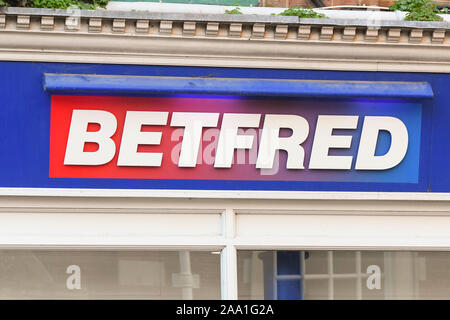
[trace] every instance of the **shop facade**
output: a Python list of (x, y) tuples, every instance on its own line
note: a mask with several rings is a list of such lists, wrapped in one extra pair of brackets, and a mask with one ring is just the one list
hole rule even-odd
[(449, 298), (450, 267), (450, 110), (447, 103), (450, 66), (447, 23), (385, 22), (302, 19), (295, 17), (206, 15), (42, 10), (10, 8), (0, 12), (1, 145), (0, 198), (0, 297), (5, 298), (272, 299), (384, 299)]

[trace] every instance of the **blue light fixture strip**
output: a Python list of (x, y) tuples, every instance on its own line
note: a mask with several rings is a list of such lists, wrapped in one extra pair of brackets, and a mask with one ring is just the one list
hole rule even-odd
[(56, 74), (46, 73), (43, 80), (44, 89), (48, 92), (56, 94), (68, 94), (81, 93), (94, 94), (98, 93), (123, 94), (136, 94), (140, 95), (153, 94), (202, 94), (225, 95), (258, 96), (289, 97), (327, 97), (331, 98), (354, 97), (387, 98), (405, 98), (426, 99), (434, 97), (431, 85), (427, 82), (361, 81), (306, 80), (253, 79), (229, 78), (166, 77), (150, 76), (85, 75), (81, 74)]

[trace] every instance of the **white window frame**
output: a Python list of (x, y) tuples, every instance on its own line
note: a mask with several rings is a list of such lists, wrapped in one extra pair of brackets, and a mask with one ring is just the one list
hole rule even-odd
[[(336, 273), (333, 269), (333, 265), (334, 253), (337, 251), (326, 250), (327, 256), (326, 260), (327, 268), (327, 273), (315, 274), (308, 271), (306, 267), (305, 259), (305, 252), (303, 249), (300, 253), (300, 262), (302, 274), (300, 275), (277, 275), (277, 255), (273, 255), (274, 271), (274, 281), (288, 279), (302, 280), (302, 292), (305, 293), (306, 285), (305, 280), (327, 280), (328, 284), (327, 296), (328, 300), (334, 300), (334, 283), (336, 279), (355, 279), (356, 281), (355, 286), (356, 300), (362, 300), (362, 286), (363, 280), (367, 280), (370, 275), (362, 271), (361, 251), (352, 251), (355, 255), (355, 272), (349, 273)], [(277, 296), (276, 283), (274, 284), (275, 296)], [(383, 278), (384, 274), (379, 275)]]
[[(237, 250), (367, 250), (450, 251), (450, 194), (412, 193), (326, 192), (288, 192), (145, 190), (46, 189), (4, 188), (0, 190), (0, 248), (53, 249), (108, 249), (159, 250), (202, 250), (221, 251), (221, 299), (232, 300), (238, 299)], [(149, 219), (159, 227), (157, 234), (147, 233), (141, 222)], [(84, 224), (89, 233), (80, 232), (81, 228), (70, 228), (70, 222)], [(171, 230), (171, 221), (188, 226), (183, 229)], [(173, 235), (181, 230), (190, 231), (191, 227), (196, 232), (189, 234)], [(211, 234), (204, 228), (214, 230)], [(138, 228), (142, 234), (135, 234)]]

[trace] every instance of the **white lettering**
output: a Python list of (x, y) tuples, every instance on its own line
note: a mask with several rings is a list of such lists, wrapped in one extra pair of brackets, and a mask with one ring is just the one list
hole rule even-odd
[[(262, 128), (259, 129), (262, 114), (224, 113), (221, 128), (217, 129), (220, 113), (173, 112), (170, 127), (181, 127), (172, 131), (171, 142), (172, 149), (167, 151), (171, 154), (172, 162), (180, 167), (194, 168), (199, 164), (214, 165), (215, 168), (230, 168), (234, 164), (255, 164), (261, 175), (270, 175), (279, 173), (279, 154), (284, 151), (287, 155), (286, 169), (305, 169), (305, 150), (303, 146), (308, 137), (310, 129), (308, 121), (299, 115), (279, 114), (266, 114)], [(104, 165), (114, 158), (116, 152), (115, 137), (117, 126), (117, 120), (113, 113), (100, 110), (76, 110), (72, 114), (64, 161), (64, 165)], [(352, 148), (356, 152), (355, 170), (385, 170), (395, 167), (404, 159), (408, 149), (408, 131), (405, 125), (400, 119), (386, 116), (366, 116), (362, 125), (361, 136), (358, 149)], [(128, 111), (125, 118), (117, 162), (117, 166), (131, 166), (154, 167), (162, 166), (163, 152), (142, 152), (139, 147), (145, 145), (160, 145), (162, 140), (162, 130), (145, 131), (142, 126), (158, 126), (167, 125), (169, 112), (157, 111)], [(332, 153), (334, 149), (351, 149), (353, 135), (333, 132), (340, 129), (353, 130), (357, 129), (359, 115), (318, 115), (310, 156), (309, 169), (341, 170), (352, 170), (353, 155)], [(387, 132), (391, 138), (389, 150), (382, 155), (375, 155), (381, 130)], [(93, 152), (88, 144), (96, 144), (99, 148)], [(283, 129), (292, 131), (289, 136), (283, 134)], [(90, 125), (98, 125), (98, 130), (92, 131)], [(169, 145), (165, 140), (164, 145)]]
[[(260, 168), (269, 169), (273, 167), (276, 150), (284, 150), (288, 152), (287, 165), (287, 169), (304, 169), (304, 157), (305, 155), (303, 147), (299, 146), (307, 139), (309, 132), (309, 125), (305, 118), (295, 115), (281, 115), (267, 114), (265, 118), (257, 160), (256, 164), (256, 168)], [(292, 135), (288, 137), (279, 137), (280, 128), (287, 128), (292, 130)]]
[(218, 123), (219, 113), (194, 113), (174, 112), (172, 116), (171, 125), (176, 127), (180, 126), (185, 127), (183, 137), (178, 165), (180, 167), (195, 167), (196, 165), (202, 135), (203, 127), (216, 127)]
[[(114, 115), (109, 112), (98, 110), (73, 110), (66, 149), (64, 164), (67, 165), (102, 165), (107, 163), (113, 159), (116, 149), (114, 141), (111, 138), (115, 132), (117, 127), (117, 121)], [(93, 152), (84, 152), (84, 147), (87, 142), (98, 144), (98, 150)], [(87, 131), (89, 123), (95, 123), (100, 125), (100, 130), (93, 132)]]
[(234, 152), (235, 149), (248, 149), (252, 148), (254, 137), (253, 135), (238, 135), (238, 128), (255, 128), (259, 127), (261, 114), (243, 114), (225, 113), (223, 117), (220, 135), (219, 137), (214, 167), (219, 168), (230, 168), (233, 162)]
[[(396, 118), (391, 117), (371, 116), (366, 116), (363, 125), (355, 169), (358, 170), (384, 170), (392, 168), (399, 164), (406, 155), (408, 147), (408, 132), (406, 127), (402, 121)], [(387, 153), (380, 156), (375, 156), (376, 147), (380, 130), (384, 130), (389, 132), (391, 136), (391, 144)]]
[(160, 145), (162, 134), (161, 132), (141, 132), (142, 125), (166, 125), (168, 116), (168, 112), (132, 111), (128, 111), (126, 115), (117, 166), (143, 166), (156, 167), (161, 165), (163, 153), (137, 152), (137, 150), (139, 145)]
[(331, 156), (328, 154), (330, 148), (350, 148), (352, 140), (352, 136), (340, 135), (333, 135), (333, 129), (356, 129), (358, 121), (358, 116), (344, 116), (340, 115), (336, 116), (326, 115), (319, 115), (318, 117), (309, 166), (310, 169), (333, 169), (350, 170), (352, 163), (352, 156)]

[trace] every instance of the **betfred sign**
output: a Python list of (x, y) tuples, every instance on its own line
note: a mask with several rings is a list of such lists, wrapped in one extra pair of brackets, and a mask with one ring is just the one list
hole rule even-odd
[(232, 97), (177, 97), (153, 98), (74, 96), (53, 96), (51, 111), (50, 177), (71, 178), (166, 179), (229, 180), (353, 181), (370, 182), (417, 182), (420, 144), (421, 106), (413, 103), (373, 100), (330, 101), (247, 99)]

